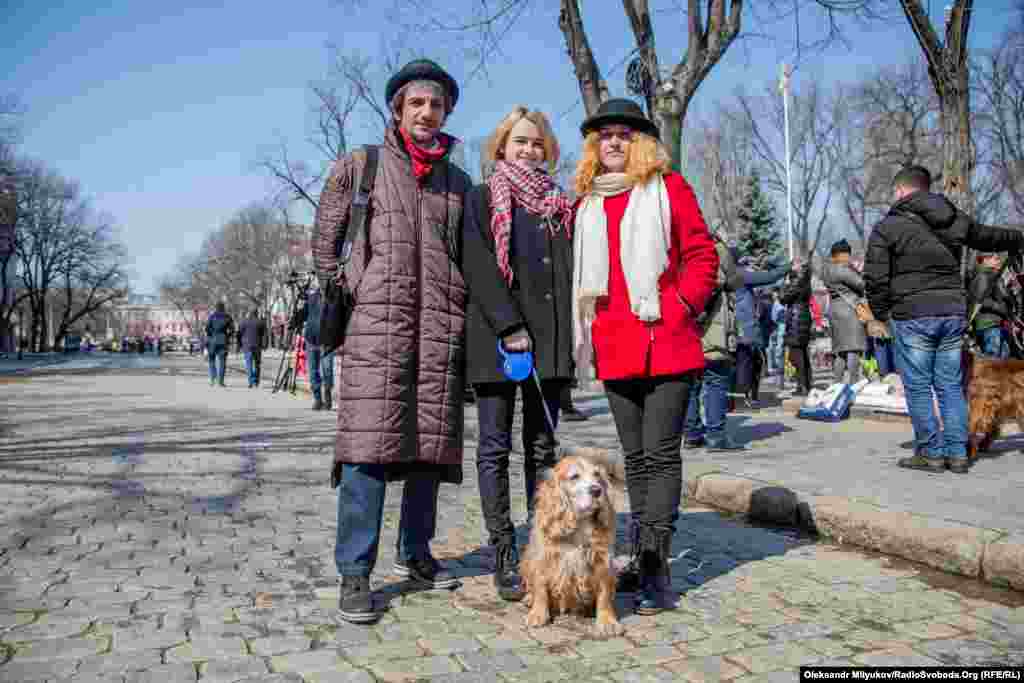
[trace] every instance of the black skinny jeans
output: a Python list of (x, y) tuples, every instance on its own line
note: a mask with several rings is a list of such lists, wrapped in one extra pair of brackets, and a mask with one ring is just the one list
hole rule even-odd
[(812, 370), (808, 346), (789, 346), (788, 351), (789, 361), (795, 367), (797, 387), (805, 392), (809, 392), (812, 386)]
[(634, 522), (644, 526), (674, 531), (681, 499), (682, 475), (681, 443), (690, 391), (695, 384), (699, 373), (606, 381), (604, 385), (624, 453), (628, 493)]
[[(555, 465), (555, 443), (546, 423), (543, 406), (532, 378), (520, 384), (509, 382), (482, 383), (474, 385), (479, 426), (477, 461), (478, 480), (482, 509), (491, 545), (514, 539), (515, 528), (511, 520), (509, 464), (512, 447), (512, 432), (517, 389), (523, 387), (523, 432), (525, 489), (528, 510), (532, 510), (538, 470)], [(563, 380), (547, 380), (542, 383), (545, 400), (557, 428), (561, 392), (567, 382)]]
[(764, 354), (763, 350), (751, 344), (742, 343), (737, 345), (736, 356), (736, 379), (735, 392), (747, 396), (753, 400), (758, 400), (760, 383), (764, 362)]

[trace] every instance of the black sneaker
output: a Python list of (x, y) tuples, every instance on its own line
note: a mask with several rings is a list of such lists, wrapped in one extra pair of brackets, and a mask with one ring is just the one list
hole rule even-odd
[(948, 468), (951, 472), (958, 474), (966, 474), (969, 472), (971, 465), (970, 461), (966, 458), (949, 458), (945, 460)]
[(372, 596), (369, 578), (360, 576), (343, 576), (340, 581), (339, 590), (339, 609), (341, 618), (348, 622), (356, 624), (369, 624), (377, 621), (381, 616), (373, 609)]
[(448, 589), (456, 587), (459, 582), (452, 572), (446, 569), (430, 554), (423, 558), (415, 560), (403, 561), (396, 559), (393, 566), (393, 572), (398, 576), (408, 578), (436, 589)]
[(898, 466), (905, 468), (937, 473), (944, 473), (946, 468), (945, 462), (944, 458), (930, 458), (920, 453), (916, 453), (912, 456), (898, 459)]
[(565, 421), (572, 422), (585, 421), (589, 420), (588, 416), (581, 412), (573, 406), (573, 407), (563, 409), (561, 412), (560, 419)]
[(708, 452), (733, 452), (746, 450), (744, 446), (731, 441), (727, 436), (719, 441), (707, 441), (705, 447)]
[(519, 559), (515, 540), (500, 543), (497, 547), (496, 564), (494, 575), (494, 584), (499, 597), (504, 600), (513, 602), (520, 601), (524, 596), (518, 569)]
[(319, 399), (315, 399), (311, 409), (314, 411), (319, 411), (323, 409), (323, 404), (321, 400)]

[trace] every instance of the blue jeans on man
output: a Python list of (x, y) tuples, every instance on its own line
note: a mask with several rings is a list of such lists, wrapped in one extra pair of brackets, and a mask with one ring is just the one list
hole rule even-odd
[(322, 401), (322, 387), (326, 390), (326, 394), (331, 395), (334, 379), (334, 352), (323, 353), (323, 346), (311, 343), (308, 347), (308, 361), (310, 385), (314, 398), (317, 402)]
[(883, 378), (890, 374), (898, 372), (896, 364), (894, 344), (891, 339), (884, 339), (871, 337), (868, 342), (871, 347), (871, 352), (877, 363), (879, 375)]
[(208, 356), (209, 373), (211, 384), (215, 382), (224, 385), (226, 366), (227, 347), (223, 345), (218, 345), (209, 347)]
[(245, 363), (248, 380), (248, 386), (251, 388), (257, 385), (259, 381), (258, 369), (259, 365), (259, 350), (245, 350), (244, 355)]
[(1006, 332), (1001, 326), (997, 325), (977, 332), (976, 339), (983, 354), (994, 358), (1005, 359), (1009, 358), (1009, 346)]
[(720, 361), (707, 361), (701, 382), (691, 389), (685, 424), (685, 444), (699, 444), (702, 440), (710, 449), (731, 445), (726, 432), (727, 414), (729, 403), (728, 393), (731, 381), (732, 362)]
[[(370, 577), (377, 560), (389, 465), (369, 464), (344, 464), (338, 494), (338, 509), (335, 554), (336, 567), (339, 575)], [(440, 480), (440, 473), (428, 468), (420, 472), (409, 472), (404, 483), (396, 548), (396, 562), (405, 564), (430, 556), (429, 544), (436, 532), (437, 497)]]
[[(968, 433), (968, 407), (962, 384), (962, 338), (967, 325), (963, 315), (952, 315), (891, 321), (897, 360), (904, 385), (909, 410), (915, 436), (915, 452), (933, 460), (966, 460)], [(937, 398), (943, 422), (943, 432), (940, 436), (933, 408), (933, 389)]]

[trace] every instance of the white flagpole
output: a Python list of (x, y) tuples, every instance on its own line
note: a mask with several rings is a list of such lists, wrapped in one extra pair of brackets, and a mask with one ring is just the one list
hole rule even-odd
[(790, 260), (794, 260), (794, 250), (792, 216), (792, 185), (790, 155), (790, 132), (788, 99), (789, 101), (789, 83), (791, 71), (787, 65), (783, 63), (781, 72), (780, 89), (783, 97), (784, 105), (785, 149), (787, 185), (787, 232)]

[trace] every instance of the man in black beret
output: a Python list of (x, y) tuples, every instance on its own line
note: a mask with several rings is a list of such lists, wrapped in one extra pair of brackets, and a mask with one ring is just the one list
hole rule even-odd
[(339, 254), (361, 186), (367, 190), (363, 174), (374, 151), (378, 162), (368, 198), (366, 234), (355, 234), (343, 272), (357, 299), (341, 345), (337, 350), (337, 430), (335, 444), (335, 471), (340, 474), (335, 562), (340, 579), (339, 616), (352, 623), (367, 624), (381, 618), (373, 605), (370, 577), (377, 560), (387, 482), (403, 479), (402, 503), (393, 573), (430, 588), (455, 588), (456, 576), (433, 557), (429, 545), (435, 533), (439, 483), (462, 483), (465, 366), (464, 331), (467, 294), (458, 251), (464, 193), (472, 186), (470, 178), (447, 159), (456, 139), (440, 131), (460, 96), (456, 81), (436, 63), (421, 59), (407, 64), (388, 81), (385, 92), (392, 119), (379, 146), (357, 150), (338, 160), (321, 193), (313, 242), (314, 262), (322, 285), (339, 276)]

